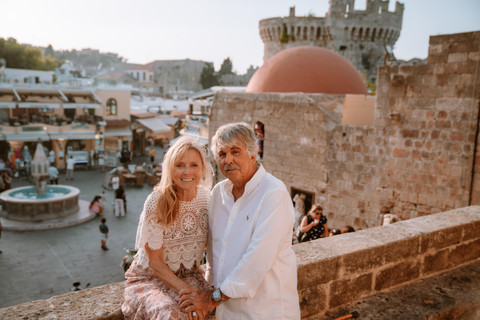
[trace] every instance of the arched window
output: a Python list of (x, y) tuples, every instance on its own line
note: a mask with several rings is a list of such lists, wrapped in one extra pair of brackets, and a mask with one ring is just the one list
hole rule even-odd
[(356, 40), (356, 29), (354, 26), (351, 31), (351, 40)]
[(317, 40), (320, 39), (321, 35), (321, 29), (319, 26), (317, 29), (316, 38)]
[(345, 40), (348, 40), (349, 38), (349, 30), (348, 26), (344, 28), (345, 35), (343, 36), (345, 36)]
[(115, 99), (111, 98), (107, 100), (106, 109), (106, 114), (109, 115), (117, 115), (117, 102)]
[(362, 40), (363, 36), (363, 28), (360, 28), (359, 30), (358, 39), (361, 40)]
[(308, 29), (305, 25), (303, 32), (303, 39), (306, 40), (307, 40)]
[(370, 32), (370, 28), (367, 28), (365, 34), (365, 40), (368, 41), (369, 41)]
[(376, 32), (376, 28), (374, 28), (372, 34), (372, 36), (371, 41), (375, 41)]

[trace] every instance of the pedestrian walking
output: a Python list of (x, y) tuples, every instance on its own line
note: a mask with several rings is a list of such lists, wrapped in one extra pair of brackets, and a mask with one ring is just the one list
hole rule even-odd
[(70, 156), (67, 160), (67, 167), (66, 176), (66, 180), (74, 180), (73, 175), (74, 171), (75, 161), (73, 158), (73, 156)]
[(115, 191), (115, 215), (116, 217), (123, 216), (121, 217), (125, 216), (125, 209), (124, 204), (126, 196), (124, 189), (123, 190), (122, 186), (118, 186), (120, 187)]
[(101, 158), (101, 160), (102, 168), (101, 170), (103, 173), (108, 166), (108, 153), (105, 151), (104, 150)]
[(102, 217), (101, 222), (103, 224), (99, 225), (99, 229), (101, 233), (101, 248), (104, 250), (109, 250), (109, 248), (107, 246), (108, 233), (109, 231), (108, 226), (104, 223), (106, 223), (106, 219)]
[(155, 150), (152, 146), (150, 149), (150, 157), (151, 163), (154, 163), (155, 161)]
[[(114, 196), (116, 191), (119, 188), (120, 184), (120, 179), (117, 173), (115, 172), (112, 179), (111, 180), (112, 187), (114, 191)], [(116, 205), (115, 204), (115, 199), (112, 203), (112, 206)]]

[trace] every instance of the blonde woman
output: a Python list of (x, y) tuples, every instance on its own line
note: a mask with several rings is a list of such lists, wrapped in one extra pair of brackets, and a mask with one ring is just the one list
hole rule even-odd
[(193, 289), (206, 289), (210, 287), (204, 280), (203, 273), (199, 267), (202, 261), (208, 233), (208, 214), (210, 191), (212, 180), (212, 169), (201, 147), (190, 138), (181, 138), (167, 153), (164, 158), (162, 179), (146, 200), (137, 231), (136, 246), (138, 252), (133, 263), (125, 275), (126, 279), (125, 300), (122, 307), (125, 319), (215, 319), (194, 305), (189, 307), (187, 312), (181, 309), (178, 303), (183, 292), (189, 292)]

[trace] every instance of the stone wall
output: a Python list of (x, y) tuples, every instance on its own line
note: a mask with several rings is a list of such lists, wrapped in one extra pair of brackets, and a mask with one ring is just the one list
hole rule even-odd
[(315, 194), (315, 201), (323, 205), (329, 219), (329, 227), (341, 228), (347, 224), (360, 229), (381, 225), (382, 214), (394, 213), (402, 220), (480, 203), (480, 147), (479, 130), (480, 72), (478, 65), (480, 58), (480, 31), (460, 34), (431, 37), (428, 64), (413, 66), (384, 66), (380, 68), (374, 119), (372, 126), (341, 125), (346, 98), (342, 95), (306, 94), (270, 94), (218, 93), (213, 103), (210, 121), (210, 137), (224, 123), (240, 120), (252, 124), (260, 120), (265, 126), (264, 154), (262, 162), (268, 171), (284, 182), (288, 189), (295, 188)]
[[(409, 220), (390, 225), (318, 240), (293, 246), (297, 257), (298, 287), (302, 319), (330, 319), (357, 309), (365, 319), (476, 319), (480, 312), (480, 212), (480, 206), (473, 206)], [(120, 308), (123, 301), (124, 282), (57, 296), (45, 301), (36, 301), (0, 309), (0, 319), (86, 319), (119, 320), (123, 319)], [(445, 281), (440, 281), (444, 274), (450, 274)]]
[(383, 181), (377, 188), (386, 188), (390, 190), (385, 205), (392, 207), (392, 211), (404, 219), (447, 210), (480, 202), (478, 193), (471, 197), (472, 180), (478, 184), (480, 177), (472, 172), (475, 152), (478, 148), (478, 115), (480, 92), (480, 76), (478, 68), (480, 57), (480, 32), (466, 33), (431, 37), (429, 51), (428, 64), (420, 66), (404, 66), (380, 67), (379, 72), (375, 126), (388, 129), (388, 158), (385, 164), (383, 175), (378, 177)]
[(289, 190), (293, 187), (315, 193), (317, 202), (326, 202), (327, 176), (326, 158), (328, 147), (328, 131), (340, 122), (345, 98), (343, 95), (271, 94), (217, 93), (212, 108), (209, 127), (209, 136), (212, 137), (219, 126), (234, 121), (244, 121), (253, 125), (255, 122), (259, 121), (265, 124), (265, 130), (264, 151), (262, 163), (268, 171), (284, 182)]

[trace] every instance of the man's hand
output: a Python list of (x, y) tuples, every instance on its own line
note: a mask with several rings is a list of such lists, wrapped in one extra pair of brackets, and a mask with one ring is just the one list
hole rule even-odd
[(194, 317), (194, 320), (201, 320), (205, 318), (207, 313), (212, 310), (216, 307), (211, 297), (214, 290), (213, 289), (209, 290), (191, 289), (183, 289), (179, 294), (180, 299), (179, 303), (182, 310), (187, 313), (191, 315), (194, 310), (197, 314), (197, 317)]

